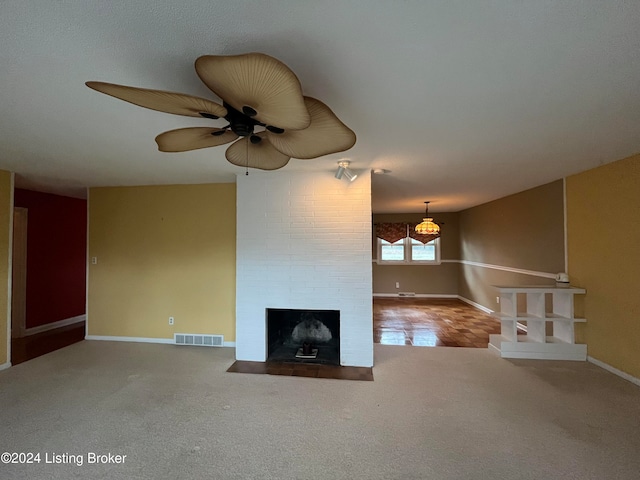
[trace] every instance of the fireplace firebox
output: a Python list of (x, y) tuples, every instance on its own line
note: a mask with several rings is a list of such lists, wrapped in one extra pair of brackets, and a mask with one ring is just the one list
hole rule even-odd
[(336, 310), (318, 310), (278, 309), (266, 308), (267, 330), (267, 361), (340, 365), (340, 312)]

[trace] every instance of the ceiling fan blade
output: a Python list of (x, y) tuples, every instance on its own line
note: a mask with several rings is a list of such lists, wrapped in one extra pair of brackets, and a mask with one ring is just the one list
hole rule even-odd
[(195, 63), (196, 72), (204, 83), (217, 95), (235, 109), (265, 124), (292, 130), (305, 129), (310, 123), (310, 116), (305, 106), (300, 83), (297, 77), (285, 64), (274, 58), (259, 52), (233, 56), (203, 56), (198, 58)]
[(100, 92), (139, 106), (162, 112), (180, 115), (196, 117), (215, 118), (224, 117), (227, 113), (227, 109), (216, 103), (206, 99), (189, 95), (159, 90), (153, 90), (101, 82), (90, 81), (85, 83), (88, 87)]
[[(238, 138), (236, 134), (229, 130), (225, 130), (217, 128), (201, 127), (189, 127), (168, 131), (158, 135), (155, 139), (159, 150), (165, 152), (181, 152), (216, 146), (228, 143)], [(219, 135), (213, 134), (220, 131), (225, 132)]]
[(289, 162), (290, 157), (276, 150), (270, 143), (263, 131), (255, 135), (262, 139), (257, 143), (252, 143), (248, 137), (245, 137), (232, 144), (227, 150), (225, 155), (228, 161), (236, 166), (255, 168), (265, 170), (275, 170), (283, 167)]
[(305, 103), (311, 116), (311, 123), (308, 128), (301, 130), (288, 130), (280, 134), (267, 130), (266, 133), (274, 148), (286, 155), (300, 159), (309, 159), (346, 150), (352, 147), (356, 141), (356, 134), (339, 120), (337, 116), (325, 104), (318, 100), (310, 97), (304, 97)]

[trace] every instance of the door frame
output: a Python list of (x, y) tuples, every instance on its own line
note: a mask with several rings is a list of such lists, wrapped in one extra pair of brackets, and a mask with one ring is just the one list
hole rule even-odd
[(25, 336), (26, 326), (26, 308), (27, 242), (28, 209), (23, 207), (14, 207), (13, 212), (12, 258), (12, 277), (11, 300), (11, 338), (19, 338)]

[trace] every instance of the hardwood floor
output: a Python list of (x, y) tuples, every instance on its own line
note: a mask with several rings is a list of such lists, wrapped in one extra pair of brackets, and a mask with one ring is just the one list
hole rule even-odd
[(228, 368), (227, 372), (277, 375), (292, 376), (315, 378), (325, 378), (364, 381), (374, 381), (372, 367), (355, 367), (299, 363), (279, 362), (261, 362), (237, 361)]
[(16, 365), (75, 343), (84, 340), (85, 334), (85, 321), (71, 325), (11, 340), (11, 361), (12, 365)]
[(458, 347), (487, 348), (490, 334), (500, 334), (500, 323), (490, 315), (458, 299), (408, 297), (400, 298), (385, 298), (375, 297), (373, 303), (374, 342), (389, 345), (439, 346)]

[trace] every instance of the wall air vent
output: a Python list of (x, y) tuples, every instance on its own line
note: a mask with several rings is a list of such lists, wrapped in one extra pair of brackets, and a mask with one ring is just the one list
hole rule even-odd
[(415, 292), (399, 292), (398, 296), (401, 297), (414, 297), (416, 295)]
[(196, 334), (176, 333), (174, 336), (175, 345), (205, 346), (212, 347), (220, 347), (224, 346), (224, 339), (223, 335), (210, 335)]

